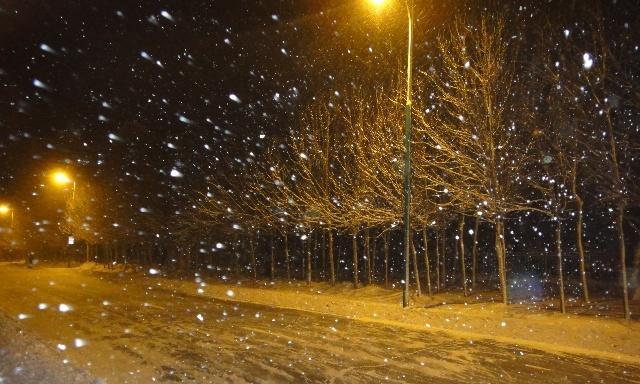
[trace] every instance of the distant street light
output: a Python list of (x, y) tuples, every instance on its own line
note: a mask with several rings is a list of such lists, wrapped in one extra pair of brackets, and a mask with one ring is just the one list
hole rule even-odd
[[(68, 174), (68, 173), (62, 170), (55, 170), (50, 175), (51, 181), (55, 186), (63, 187), (67, 185), (72, 184), (72, 201), (75, 201), (76, 182)], [(65, 249), (65, 253), (67, 254), (67, 267), (71, 267), (71, 260), (69, 251)], [(75, 239), (69, 235), (67, 245), (72, 245), (75, 243)]]
[(10, 214), (11, 221), (10, 228), (12, 228), (13, 230), (14, 224), (14, 210), (7, 204), (0, 204), (0, 216), (7, 216)]
[[(403, 172), (403, 207), (404, 235), (404, 261), (405, 267), (403, 297), (403, 307), (409, 306), (409, 285), (410, 269), (409, 265), (410, 239), (411, 232), (410, 225), (410, 209), (411, 187), (411, 148), (412, 126), (411, 106), (412, 104), (412, 57), (413, 35), (413, 12), (414, 4), (413, 0), (405, 0), (406, 4), (408, 20), (408, 36), (407, 59), (407, 78), (406, 99), (404, 115), (404, 140), (405, 154)], [(369, 0), (377, 7), (382, 6), (386, 0)]]
[(72, 200), (75, 200), (76, 183), (66, 172), (61, 170), (58, 170), (51, 173), (51, 180), (54, 185), (62, 187), (72, 183)]

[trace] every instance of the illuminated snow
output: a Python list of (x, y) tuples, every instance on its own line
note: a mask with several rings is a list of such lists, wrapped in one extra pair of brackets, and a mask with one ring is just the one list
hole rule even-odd
[(58, 308), (59, 312), (64, 312), (62, 313), (68, 312), (73, 310), (73, 308), (69, 305), (62, 303), (63, 304), (59, 304)]
[(593, 65), (593, 59), (590, 53), (584, 53), (583, 56), (583, 67), (586, 69), (590, 69)]

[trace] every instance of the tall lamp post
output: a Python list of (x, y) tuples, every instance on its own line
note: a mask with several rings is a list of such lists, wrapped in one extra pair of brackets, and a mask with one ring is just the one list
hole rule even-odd
[[(71, 198), (73, 202), (75, 200), (76, 184), (75, 180), (71, 179), (71, 177), (65, 172), (61, 170), (58, 170), (51, 173), (50, 177), (53, 184), (59, 187), (63, 187), (67, 185), (72, 184), (72, 196)], [(69, 245), (73, 244), (73, 237), (69, 235), (68, 244)], [(70, 256), (67, 251), (67, 266), (70, 267)]]
[[(404, 143), (405, 151), (404, 156), (403, 179), (403, 202), (404, 242), (404, 264), (405, 268), (404, 279), (403, 299), (402, 301), (403, 307), (409, 306), (409, 288), (410, 266), (409, 267), (411, 238), (410, 217), (411, 179), (411, 153), (412, 119), (411, 111), (412, 101), (412, 64), (413, 30), (413, 24), (414, 0), (405, 0), (406, 4), (408, 23), (407, 69), (407, 77), (406, 100), (404, 114)], [(370, 0), (375, 6), (380, 7), (385, 3), (385, 0)]]

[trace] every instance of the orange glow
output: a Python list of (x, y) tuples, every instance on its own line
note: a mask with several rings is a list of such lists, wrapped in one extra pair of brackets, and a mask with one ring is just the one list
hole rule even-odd
[(0, 207), (0, 215), (7, 215), (11, 210), (10, 206), (6, 204), (1, 204)]
[(51, 179), (53, 183), (54, 184), (60, 186), (66, 185), (71, 183), (73, 181), (72, 180), (66, 172), (62, 171), (56, 171), (51, 174)]

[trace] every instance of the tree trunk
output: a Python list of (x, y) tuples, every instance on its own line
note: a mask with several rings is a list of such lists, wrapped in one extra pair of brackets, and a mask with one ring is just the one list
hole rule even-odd
[(305, 271), (306, 269), (306, 249), (307, 241), (301, 239), (300, 260), (300, 266), (301, 276), (300, 280), (305, 282), (306, 275)]
[(138, 244), (135, 242), (130, 245), (130, 262), (133, 264), (140, 264), (140, 259), (138, 251)]
[(586, 272), (585, 253), (583, 243), (583, 201), (577, 190), (577, 161), (574, 160), (572, 165), (571, 174), (571, 188), (573, 197), (576, 202), (578, 214), (576, 225), (576, 242), (578, 253), (580, 266), (581, 282), (584, 299), (586, 303), (590, 303)]
[(372, 283), (373, 283), (377, 280), (376, 275), (376, 259), (377, 255), (376, 246), (376, 241), (377, 237), (375, 235), (372, 239), (371, 250), (371, 275)]
[(335, 271), (334, 255), (333, 242), (334, 244), (333, 237), (333, 233), (331, 229), (329, 229), (328, 234), (328, 251), (329, 261), (330, 275), (330, 279), (331, 285), (335, 285), (336, 280)]
[(288, 235), (286, 231), (284, 234), (284, 250), (286, 269), (286, 275), (287, 281), (290, 281), (291, 277), (290, 272), (290, 259), (288, 241)]
[(353, 270), (354, 288), (359, 288), (358, 263), (358, 252), (357, 247), (358, 249), (357, 238), (357, 233), (353, 235), (352, 240), (353, 263)]
[[(195, 270), (199, 272), (202, 270), (204, 255), (203, 253), (199, 251), (197, 242), (194, 248), (194, 264)], [(245, 252), (243, 249), (243, 253)], [(244, 248), (247, 246), (243, 247)]]
[(461, 267), (461, 274), (464, 296), (468, 296), (468, 291), (466, 275), (465, 253), (464, 238), (464, 229), (465, 223), (463, 214), (461, 215), (459, 225), (459, 252)]
[(85, 263), (88, 263), (90, 259), (90, 246), (88, 242), (85, 242)]
[[(120, 255), (122, 259), (122, 264), (124, 265), (124, 269), (126, 272), (128, 265), (128, 249), (126, 244), (122, 242), (119, 248)], [(190, 251), (188, 248), (187, 257), (187, 261), (189, 261), (190, 255)]]
[(634, 293), (631, 300), (640, 300), (640, 245), (637, 245), (634, 253), (632, 265), (633, 267), (633, 271), (631, 277), (631, 281), (633, 285), (634, 283), (636, 287)]
[(153, 243), (148, 243), (146, 248), (146, 261), (145, 265), (150, 265), (152, 264), (153, 250)]
[(424, 252), (425, 274), (427, 284), (428, 295), (432, 297), (432, 289), (430, 271), (430, 265), (428, 249), (428, 231), (426, 225), (423, 228), (423, 242)]
[(501, 219), (497, 219), (495, 226), (495, 247), (498, 265), (499, 273), (500, 286), (503, 300), (503, 304), (508, 304), (508, 291), (506, 275), (506, 271), (504, 239), (504, 234), (503, 223)]
[(371, 262), (370, 253), (370, 247), (369, 228), (365, 229), (365, 241), (364, 250), (365, 254), (364, 254), (366, 262), (367, 284), (370, 285), (372, 284)]
[(621, 203), (618, 207), (617, 229), (618, 233), (618, 240), (619, 254), (621, 267), (621, 273), (623, 289), (623, 297), (624, 313), (625, 319), (630, 320), (631, 318), (631, 314), (629, 304), (628, 285), (626, 265), (626, 256), (625, 237), (623, 221), (624, 219), (625, 204)]
[(274, 235), (271, 235), (270, 238), (270, 279), (272, 282), (275, 278), (275, 252), (274, 239)]
[(441, 268), (440, 247), (440, 233), (439, 228), (436, 228), (435, 231), (436, 254), (436, 292), (439, 292), (440, 288), (440, 284), (441, 280), (440, 275)]
[(309, 236), (308, 240), (306, 256), (306, 271), (307, 269), (306, 277), (307, 285), (311, 285), (312, 277), (311, 272), (312, 270), (311, 265), (312, 265), (311, 261), (312, 255), (312, 240)]
[(582, 289), (585, 302), (590, 303), (586, 269), (585, 255), (583, 243), (583, 202), (580, 196), (578, 196), (574, 191), (574, 197), (577, 203), (578, 215), (576, 223), (576, 241), (579, 258)]
[(475, 290), (476, 286), (477, 263), (477, 243), (480, 218), (479, 216), (476, 216), (475, 220), (473, 237), (472, 254), (472, 290)]
[(253, 280), (257, 282), (257, 266), (255, 250), (254, 238), (253, 234), (250, 234), (249, 242), (250, 248), (250, 254), (252, 270)]
[[(243, 238), (240, 233), (235, 233), (235, 239), (236, 245), (234, 250), (235, 252), (234, 256), (236, 267), (236, 273), (238, 276), (242, 275), (245, 271), (246, 267), (243, 260), (243, 256), (248, 255), (247, 246), (248, 248), (247, 242)], [(189, 259), (190, 271), (198, 271), (198, 251), (197, 253), (198, 244), (196, 243), (191, 247), (189, 247), (190, 253)]]
[[(234, 271), (237, 275), (240, 269), (238, 266), (238, 256), (241, 252), (238, 252), (238, 240), (234, 238), (233, 245), (233, 262), (235, 265)], [(184, 258), (184, 270), (187, 272), (191, 271), (191, 247), (186, 247)], [(234, 235), (235, 238), (238, 235)], [(125, 263), (126, 265), (126, 258)]]
[(556, 242), (558, 269), (558, 281), (560, 293), (560, 301), (561, 311), (563, 314), (566, 313), (566, 305), (564, 287), (563, 265), (562, 254), (561, 229), (561, 222), (559, 218), (558, 219), (555, 231), (556, 238)]
[[(459, 254), (460, 246), (459, 242), (458, 229), (456, 224), (453, 229), (453, 234), (452, 234), (454, 245), (452, 248), (454, 253), (453, 258), (452, 269), (453, 267), (452, 275), (453, 283), (455, 284), (456, 280), (459, 258)], [(460, 281), (461, 285), (462, 285), (462, 280)]]
[(445, 226), (442, 231), (441, 238), (441, 242), (442, 260), (441, 258), (442, 264), (442, 286), (443, 290), (446, 286), (447, 280), (446, 258), (446, 226)]
[(546, 252), (544, 252), (544, 270), (543, 274), (546, 280), (549, 276), (549, 270), (548, 253)]
[(413, 234), (412, 232), (410, 239), (412, 258), (413, 265), (417, 291), (417, 295), (418, 297), (422, 295), (421, 288), (420, 279), (419, 275), (419, 271), (415, 246), (414, 243)]
[(384, 280), (385, 288), (389, 289), (389, 273), (388, 275), (389, 267), (389, 233), (387, 232), (386, 231), (383, 237), (384, 247)]
[[(631, 319), (631, 314), (629, 306), (628, 289), (626, 265), (626, 253), (624, 227), (624, 213), (626, 206), (626, 202), (622, 201), (618, 205), (618, 215), (617, 222), (618, 242), (622, 282), (623, 288), (623, 295), (624, 315), (627, 320)], [(613, 124), (611, 120), (610, 110), (607, 108), (606, 118), (609, 134), (610, 155), (611, 164), (614, 175), (614, 194), (617, 195), (621, 192), (623, 188), (617, 156), (617, 146)], [(622, 200), (625, 196), (616, 196), (617, 200)]]
[[(192, 246), (188, 246), (187, 250), (186, 271), (191, 272), (194, 266), (194, 255), (196, 248)], [(236, 272), (237, 276), (241, 273), (240, 260), (240, 256), (239, 243), (237, 239), (237, 234), (233, 237), (235, 237), (235, 244), (234, 248), (235, 252)], [(125, 263), (127, 263), (127, 258), (125, 255)]]
[(326, 281), (326, 250), (326, 233), (323, 229), (321, 235), (321, 246), (320, 244), (321, 252), (321, 277), (323, 281)]
[[(237, 274), (237, 252), (236, 247), (237, 245), (234, 239), (231, 240), (231, 246), (229, 250), (231, 257), (228, 261), (230, 264), (230, 269), (233, 274)], [(177, 251), (176, 253), (179, 260), (179, 265), (178, 263), (179, 268), (185, 269), (185, 263), (184, 258), (181, 256), (180, 247), (177, 247)]]

